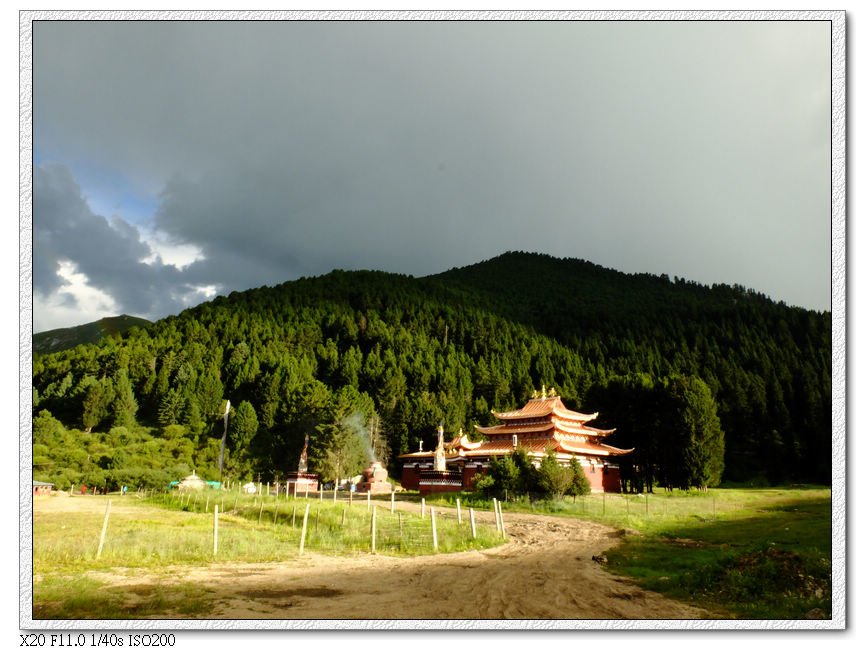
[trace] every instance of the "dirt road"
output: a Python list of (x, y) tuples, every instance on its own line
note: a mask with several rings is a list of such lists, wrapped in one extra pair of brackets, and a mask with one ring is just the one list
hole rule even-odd
[[(491, 550), (408, 558), (396, 558), (367, 554), (350, 557), (334, 557), (310, 553), (286, 563), (258, 564), (219, 563), (208, 567), (176, 567), (167, 581), (163, 574), (157, 580), (205, 587), (213, 609), (199, 618), (214, 619), (695, 619), (707, 617), (705, 612), (641, 589), (628, 580), (613, 575), (592, 559), (618, 543), (619, 532), (592, 522), (546, 516), (506, 514), (509, 542)], [(99, 579), (124, 585), (131, 593), (152, 584), (157, 577), (128, 570), (114, 574), (99, 573)]]

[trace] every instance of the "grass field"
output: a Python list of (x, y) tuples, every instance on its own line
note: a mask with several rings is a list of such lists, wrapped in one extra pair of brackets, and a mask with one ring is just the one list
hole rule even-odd
[[(504, 542), (493, 526), (477, 524), (473, 536), (467, 513), (460, 525), (452, 515), (437, 514), (434, 540), (430, 513), (390, 512), (389, 503), (373, 501), (369, 510), (365, 500), (355, 500), (353, 504), (323, 500), (212, 494), (185, 495), (175, 494), (142, 498), (132, 495), (111, 498), (114, 508), (109, 518), (105, 544), (100, 557), (96, 557), (104, 513), (95, 511), (66, 513), (61, 517), (36, 515), (34, 523), (34, 573), (52, 573), (119, 566), (132, 567), (156, 567), (173, 564), (208, 563), (213, 561), (262, 562), (286, 560), (299, 555), (304, 516), (308, 505), (304, 550), (335, 554), (372, 552), (372, 518), (375, 509), (376, 538), (374, 551), (380, 554), (405, 556), (488, 548)], [(213, 552), (214, 505), (220, 506), (217, 554)], [(101, 497), (82, 497), (106, 503), (109, 499)]]
[[(831, 495), (827, 488), (798, 488), (794, 489), (716, 489), (706, 492), (663, 492), (647, 495), (593, 495), (556, 502), (505, 502), (504, 511), (536, 512), (591, 519), (627, 531), (622, 544), (607, 554), (609, 570), (636, 580), (641, 586), (713, 611), (720, 617), (771, 619), (831, 618)], [(485, 503), (474, 495), (462, 495), (463, 502), (482, 508)]]
[[(154, 584), (129, 608), (130, 592), (122, 586), (108, 586), (98, 577), (102, 571), (143, 569), (171, 573), (171, 566), (277, 562), (299, 557), (304, 515), (307, 519), (303, 550), (342, 556), (372, 552), (372, 517), (375, 510), (376, 537), (374, 552), (382, 555), (409, 556), (488, 548), (504, 542), (494, 527), (477, 523), (474, 537), (467, 515), (461, 524), (453, 517), (437, 513), (435, 541), (432, 532), (432, 513), (390, 512), (389, 502), (372, 502), (369, 511), (365, 499), (352, 503), (266, 497), (215, 493), (194, 495), (160, 494), (145, 499), (133, 494), (122, 497), (80, 497), (96, 507), (43, 511), (36, 507), (33, 534), (34, 613), (40, 618), (119, 618), (144, 617), (173, 609), (182, 615), (193, 616), (207, 608), (207, 589), (191, 590), (188, 586)], [(101, 554), (97, 555), (105, 511), (109, 498), (112, 504)], [(214, 556), (214, 506), (220, 507), (217, 552)], [(58, 497), (48, 498), (55, 505)]]
[[(369, 511), (364, 497), (353, 503), (251, 496), (212, 492), (195, 495), (114, 496), (102, 557), (96, 557), (107, 497), (52, 497), (34, 510), (34, 610), (43, 618), (122, 618), (156, 615), (168, 609), (191, 617), (205, 611), (206, 585), (193, 594), (186, 585), (155, 582), (130, 603), (130, 593), (121, 586), (101, 582), (105, 572), (144, 569), (157, 576), (179, 565), (217, 566), (221, 563), (281, 562), (299, 557), (304, 514), (309, 504), (305, 550), (338, 556), (367, 555), (372, 552), (372, 509), (376, 515), (376, 554), (403, 557), (492, 547), (503, 542), (495, 527), (478, 522), (476, 539), (472, 537), (467, 508), (490, 511), (491, 503), (474, 494), (450, 495), (427, 499), (424, 518), (418, 510), (390, 513), (389, 500), (373, 501)], [(720, 618), (793, 619), (831, 617), (831, 506), (828, 488), (800, 489), (722, 489), (642, 495), (595, 495), (555, 502), (507, 501), (503, 506), (504, 513), (529, 512), (596, 521), (625, 532), (620, 544), (606, 553), (606, 569), (634, 579), (640, 586), (709, 611)], [(213, 554), (213, 506), (218, 503), (220, 511), (217, 555)], [(452, 506), (460, 497), (464, 521), (458, 524), (453, 509), (440, 510), (440, 506)], [(433, 548), (431, 506), (437, 508), (437, 551)], [(63, 502), (92, 504), (87, 509), (65, 508)], [(399, 500), (419, 502), (417, 495), (401, 494)]]

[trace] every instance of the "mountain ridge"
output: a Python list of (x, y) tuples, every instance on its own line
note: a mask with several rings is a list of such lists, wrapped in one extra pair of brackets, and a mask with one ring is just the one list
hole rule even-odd
[[(228, 294), (93, 346), (83, 346), (34, 359), (34, 414), (44, 407), (70, 427), (94, 421), (93, 428), (123, 421), (110, 407), (95, 411), (99, 394), (116, 395), (120, 385), (134, 421), (154, 426), (182, 425), (206, 439), (225, 399), (250, 405), (261, 426), (249, 444), (248, 463), (264, 472), (298, 452), (304, 435), (333, 418), (348, 404), (379, 419), (393, 457), (419, 444), (432, 445), (439, 420), (451, 430), (489, 423), (489, 411), (516, 407), (541, 385), (554, 386), (572, 408), (602, 412), (603, 426), (618, 427), (616, 409), (606, 396), (619, 379), (645, 377), (658, 383), (677, 375), (696, 376), (709, 387), (727, 436), (727, 476), (738, 481), (768, 474), (827, 481), (831, 464), (831, 315), (787, 306), (741, 287), (703, 285), (646, 274), (634, 276), (579, 260), (562, 260), (539, 254), (509, 253), (478, 264), (420, 278), (377, 271), (341, 271)], [(626, 427), (610, 443), (630, 448)]]
[(119, 334), (123, 334), (133, 327), (139, 327), (149, 325), (151, 321), (138, 317), (122, 314), (117, 316), (105, 317), (95, 321), (65, 328), (57, 328), (40, 332), (33, 334), (33, 346), (34, 352), (44, 353), (61, 351), (85, 343), (96, 343), (105, 337)]

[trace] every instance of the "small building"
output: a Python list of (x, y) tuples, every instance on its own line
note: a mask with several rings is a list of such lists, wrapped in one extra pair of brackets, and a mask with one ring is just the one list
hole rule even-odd
[(206, 483), (202, 478), (197, 476), (193, 469), (193, 473), (180, 481), (177, 486), (177, 490), (188, 491), (201, 491), (206, 487)]
[(39, 481), (33, 480), (33, 496), (50, 496), (52, 493), (54, 485), (53, 483)]
[(364, 493), (369, 492), (375, 494), (390, 493), (394, 490), (391, 485), (387, 480), (388, 472), (379, 462), (373, 461), (362, 473), (360, 482), (358, 481), (356, 489), (358, 493)]
[(602, 441), (616, 429), (604, 430), (588, 426), (588, 422), (597, 418), (598, 413), (586, 414), (568, 409), (554, 391), (544, 391), (530, 400), (519, 410), (492, 413), (502, 423), (487, 427), (476, 426), (476, 430), (487, 438), (482, 441), (470, 441), (461, 431), (450, 442), (442, 444), (440, 431), (439, 447), (434, 451), (420, 451), (399, 456), (402, 463), (401, 482), (404, 488), (418, 490), (423, 494), (434, 492), (472, 490), (476, 475), (486, 471), (491, 460), (509, 455), (518, 447), (524, 449), (535, 464), (539, 464), (549, 450), (553, 449), (560, 463), (566, 465), (575, 457), (579, 459), (593, 492), (621, 492), (621, 486), (617, 458), (633, 451), (616, 448)]
[(312, 491), (318, 491), (319, 487), (319, 474), (308, 472), (308, 456), (309, 436), (305, 435), (304, 445), (302, 449), (298, 464), (298, 468), (296, 472), (288, 472), (286, 475), (286, 492), (293, 494), (306, 493)]

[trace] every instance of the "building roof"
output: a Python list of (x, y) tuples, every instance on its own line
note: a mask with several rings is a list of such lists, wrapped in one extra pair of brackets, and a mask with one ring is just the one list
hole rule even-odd
[(586, 414), (567, 409), (558, 396), (531, 398), (521, 409), (504, 412), (493, 412), (494, 416), (501, 420), (514, 420), (545, 417), (553, 414), (563, 419), (581, 422), (587, 422), (597, 418), (598, 413)]
[(555, 424), (550, 421), (540, 421), (533, 423), (525, 423), (503, 424), (484, 427), (476, 425), (476, 430), (481, 433), (487, 435), (513, 435), (529, 433), (539, 433), (551, 431), (555, 428)]
[[(634, 449), (626, 450), (617, 448), (607, 445), (589, 441), (579, 442), (556, 436), (548, 438), (518, 440), (517, 446), (531, 455), (542, 456), (551, 448), (558, 452), (591, 456), (619, 456), (629, 453)], [(513, 452), (515, 448), (511, 439), (499, 438), (478, 443), (470, 449), (455, 449), (446, 454), (446, 461), (451, 462), (464, 458), (508, 455)], [(405, 460), (418, 460), (431, 459), (435, 456), (435, 451), (425, 451), (403, 454), (398, 457)]]
[[(598, 439), (613, 433), (616, 429), (602, 429), (586, 426), (585, 423), (596, 418), (599, 413), (585, 414), (567, 409), (557, 395), (532, 398), (519, 410), (493, 414), (505, 423), (486, 427), (476, 426), (476, 430), (487, 437), (485, 441), (473, 442), (460, 432), (445, 447), (446, 462), (453, 462), (461, 458), (500, 456), (512, 453), (517, 446), (536, 456), (545, 454), (550, 447), (561, 453), (600, 457), (619, 456), (630, 453), (633, 449), (625, 450), (601, 443)], [(436, 452), (431, 450), (403, 454), (398, 457), (405, 460), (432, 459)]]
[(462, 433), (462, 429), (456, 437), (448, 443), (445, 444), (445, 450), (448, 451), (462, 449), (466, 450), (475, 449), (481, 445), (482, 441), (470, 441), (467, 436)]

